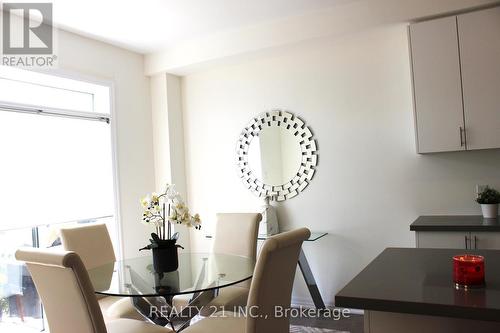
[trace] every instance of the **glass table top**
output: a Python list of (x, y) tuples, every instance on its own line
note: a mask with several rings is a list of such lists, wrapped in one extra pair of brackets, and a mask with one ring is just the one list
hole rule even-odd
[(224, 254), (200, 253), (179, 253), (179, 269), (173, 272), (158, 273), (153, 270), (152, 255), (119, 261), (89, 270), (89, 276), (96, 293), (114, 296), (170, 296), (210, 290), (233, 285), (251, 278), (253, 273), (255, 261), (249, 258)]
[[(306, 240), (304, 241), (310, 242), (315, 241), (329, 234), (326, 232), (311, 232), (311, 233), (310, 237)], [(265, 240), (271, 236), (259, 234), (258, 236), (258, 240)], [(209, 239), (211, 239), (214, 237), (211, 235), (206, 235), (205, 237)]]

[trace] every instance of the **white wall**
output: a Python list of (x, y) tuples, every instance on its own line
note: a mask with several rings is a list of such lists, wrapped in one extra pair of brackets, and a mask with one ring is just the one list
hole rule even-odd
[[(154, 153), (156, 190), (160, 192), (164, 190), (167, 183), (175, 184), (178, 192), (185, 198), (187, 194), (186, 189), (184, 146), (183, 127), (180, 84), (180, 78), (176, 76), (163, 73), (151, 77), (151, 91)], [(180, 232), (180, 237), (178, 243), (183, 246), (185, 251), (189, 251), (190, 247), (190, 235), (185, 226), (179, 225), (173, 225), (174, 232)]]
[(171, 182), (170, 147), (168, 119), (167, 83), (165, 74), (160, 74), (150, 77), (151, 103), (153, 135), (154, 160), (155, 168), (155, 183), (156, 191), (160, 191), (164, 187), (166, 182)]
[[(284, 108), (302, 117), (315, 133), (319, 148), (319, 166), (315, 177), (309, 187), (297, 197), (278, 205), (279, 225), (284, 229), (306, 226), (315, 231), (328, 231), (330, 236), (304, 246), (325, 301), (332, 304), (335, 293), (383, 249), (390, 246), (414, 246), (414, 237), (408, 226), (419, 214), (479, 214), (479, 207), (473, 200), (475, 183), (500, 185), (500, 152), (496, 150), (426, 155), (417, 155), (415, 149), (407, 33), (405, 24), (395, 24), (334, 39), (322, 39), (288, 48), (286, 52), (233, 65), (223, 66), (185, 76), (182, 80), (187, 186), (191, 208), (200, 212), (205, 223), (205, 230), (210, 229), (216, 212), (257, 211), (262, 203), (245, 189), (237, 175), (235, 164), (235, 144), (241, 130), (255, 114), (273, 108)], [(192, 250), (206, 250), (208, 245), (203, 232), (192, 231)], [(294, 293), (294, 302), (309, 302), (302, 278), (298, 278)]]
[(124, 256), (129, 257), (138, 256), (138, 249), (146, 244), (150, 231), (148, 227), (140, 224), (142, 212), (139, 203), (139, 198), (154, 190), (154, 174), (152, 128), (150, 105), (149, 80), (144, 74), (143, 61), (144, 56), (100, 42), (60, 30), (58, 34), (58, 46), (57, 53), (60, 71), (111, 81), (114, 85), (115, 120), (116, 126), (118, 172), (119, 180), (120, 213), (123, 232), (123, 238)]

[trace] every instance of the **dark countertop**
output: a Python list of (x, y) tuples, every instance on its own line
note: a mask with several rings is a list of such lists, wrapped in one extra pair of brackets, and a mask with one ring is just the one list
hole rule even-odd
[(410, 231), (500, 231), (500, 221), (497, 219), (486, 219), (481, 216), (469, 215), (471, 216), (419, 216), (410, 226)]
[(486, 288), (467, 290), (455, 290), (452, 275), (452, 256), (462, 254), (466, 250), (409, 248), (387, 248), (341, 290), (335, 297), (335, 305), (339, 307), (392, 312), (463, 318), (492, 321), (500, 321), (500, 250), (467, 250), (468, 253), (479, 254), (485, 256)]

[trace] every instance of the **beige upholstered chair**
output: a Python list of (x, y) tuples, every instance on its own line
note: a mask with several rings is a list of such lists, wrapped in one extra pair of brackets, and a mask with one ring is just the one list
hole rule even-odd
[[(227, 254), (241, 256), (256, 259), (258, 230), (259, 224), (262, 218), (261, 214), (255, 213), (217, 213), (216, 224), (215, 237), (212, 250), (213, 253)], [(220, 308), (223, 306), (231, 309), (237, 306), (244, 306), (247, 302), (250, 281), (246, 281), (240, 284), (223, 288), (220, 289), (220, 294), (208, 304), (200, 314), (205, 316), (209, 315), (216, 308)], [(186, 294), (173, 297), (173, 304), (177, 311), (187, 306), (193, 294)]]
[(119, 319), (105, 323), (90, 280), (85, 267), (79, 256), (74, 252), (64, 252), (47, 249), (24, 248), (16, 251), (16, 260), (25, 261), (34, 281), (46, 312), (50, 333), (166, 333), (171, 331), (166, 328), (141, 321), (129, 319)]
[(300, 249), (304, 240), (310, 236), (310, 230), (303, 228), (270, 237), (265, 243), (261, 251), (254, 273), (248, 298), (247, 309), (251, 316), (246, 317), (230, 316), (226, 313), (220, 317), (214, 316), (201, 320), (182, 332), (186, 333), (289, 333), (289, 318), (282, 316), (276, 316), (276, 307), (283, 309), (289, 308), (291, 303), (291, 293)]
[[(105, 224), (91, 224), (87, 225), (60, 229), (60, 236), (64, 250), (76, 252), (80, 257), (87, 269), (91, 269), (114, 262), (116, 259), (109, 233)], [(106, 321), (121, 318), (127, 318), (139, 320), (144, 320), (144, 318), (134, 307), (130, 299), (126, 297), (98, 296), (98, 301), (104, 317)]]

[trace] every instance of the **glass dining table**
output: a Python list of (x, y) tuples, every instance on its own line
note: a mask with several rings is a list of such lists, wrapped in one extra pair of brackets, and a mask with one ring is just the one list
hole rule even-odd
[[(188, 326), (191, 319), (218, 294), (220, 289), (251, 279), (256, 261), (249, 258), (234, 255), (207, 253), (191, 253), (181, 252), (179, 256), (179, 266), (177, 270), (172, 272), (154, 272), (152, 255), (121, 260), (88, 270), (90, 279), (97, 294), (109, 296), (130, 297), (131, 301), (139, 312), (150, 321), (163, 326), (170, 325), (177, 333)], [(172, 300), (175, 295), (190, 294), (189, 306), (182, 309), (176, 309), (172, 307)]]

